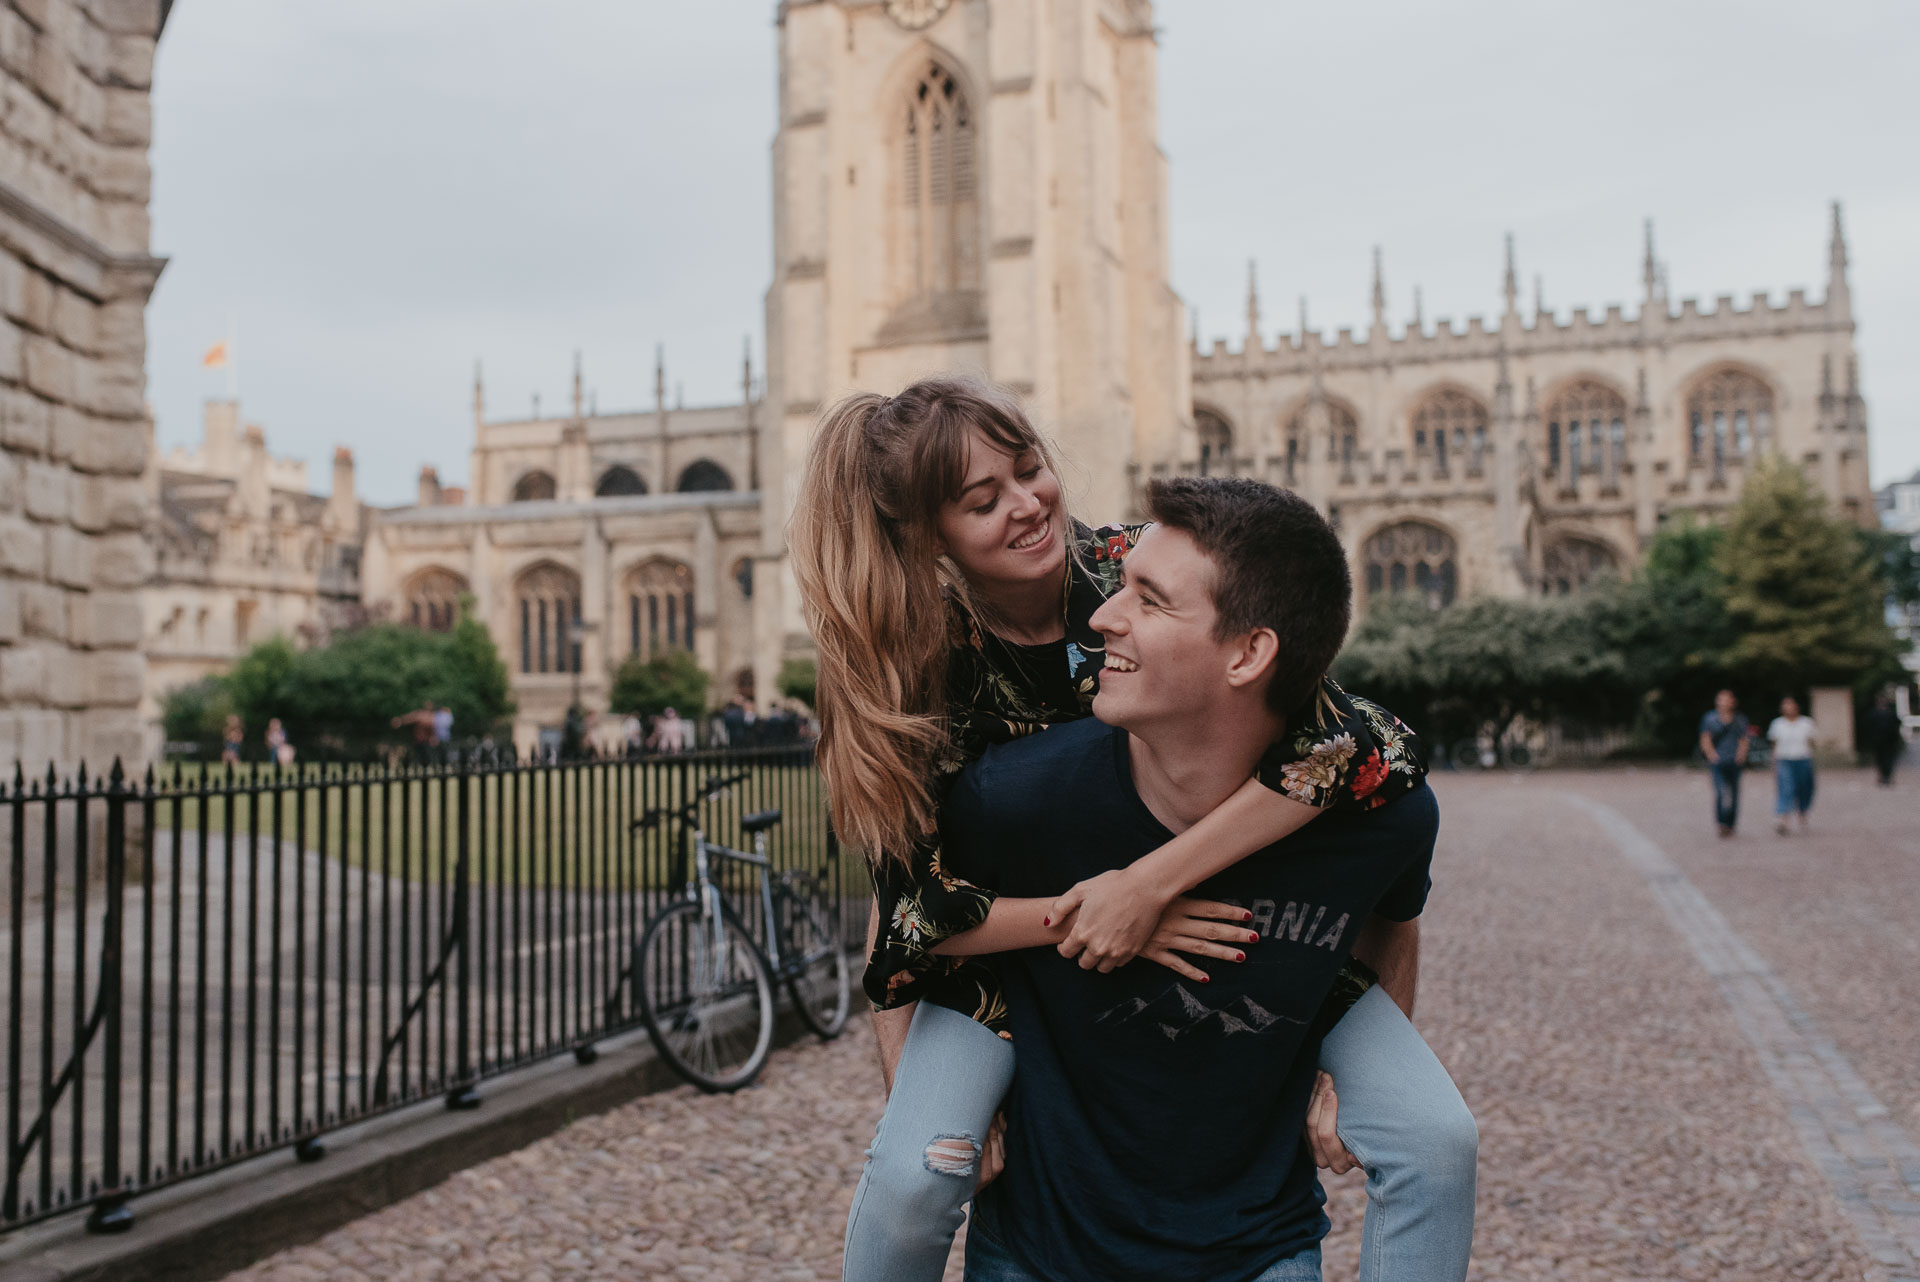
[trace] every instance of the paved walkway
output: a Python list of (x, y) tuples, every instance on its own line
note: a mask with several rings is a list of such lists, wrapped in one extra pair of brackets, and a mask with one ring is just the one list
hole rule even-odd
[[(1441, 778), (1443, 836), (1429, 911), (1419, 1025), (1455, 1075), (1482, 1126), (1482, 1158), (1475, 1277), (1489, 1279), (1868, 1279), (1908, 1279), (1920, 1240), (1920, 1167), (1911, 1160), (1920, 1125), (1920, 963), (1920, 812), (1913, 789), (1882, 793), (1851, 771), (1825, 775), (1813, 833), (1779, 839), (1766, 823), (1756, 775), (1744, 834), (1726, 843), (1713, 837), (1703, 777), (1663, 770)], [(779, 1054), (758, 1088), (728, 1099), (679, 1090), (603, 1115), (237, 1275), (246, 1279), (537, 1278), (835, 1279), (840, 1230), (879, 1101), (870, 1037), (860, 1028), (838, 1042)], [(1356, 1177), (1331, 1181), (1327, 1277), (1352, 1278), (1362, 1196)]]

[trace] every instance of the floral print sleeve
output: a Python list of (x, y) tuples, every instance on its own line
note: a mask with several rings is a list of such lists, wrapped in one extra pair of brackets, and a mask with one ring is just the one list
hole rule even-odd
[(1271, 746), (1259, 762), (1256, 775), (1266, 787), (1314, 807), (1357, 806), (1373, 809), (1418, 787), (1427, 774), (1427, 751), (1419, 737), (1393, 714), (1369, 700), (1348, 694), (1330, 677), (1324, 678), (1311, 707), (1289, 718), (1288, 732)]

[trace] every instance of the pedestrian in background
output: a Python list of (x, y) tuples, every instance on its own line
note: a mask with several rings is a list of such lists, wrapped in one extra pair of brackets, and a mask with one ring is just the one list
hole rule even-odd
[(292, 765), (295, 757), (295, 750), (289, 742), (281, 721), (277, 718), (270, 718), (265, 734), (265, 742), (270, 762), (282, 766)]
[(243, 721), (238, 714), (229, 714), (224, 721), (221, 763), (230, 766), (237, 766), (240, 762), (240, 756), (244, 735)]
[(1772, 721), (1767, 735), (1773, 745), (1776, 777), (1776, 809), (1777, 833), (1785, 836), (1789, 831), (1788, 814), (1796, 811), (1802, 831), (1806, 829), (1814, 791), (1812, 747), (1819, 738), (1817, 726), (1811, 718), (1802, 715), (1797, 700), (1789, 695), (1780, 702), (1781, 715)]
[(446, 704), (432, 705), (432, 723), (435, 753), (439, 760), (445, 762), (451, 760), (451, 741), (454, 724), (454, 715)]
[(1703, 715), (1699, 728), (1700, 747), (1708, 763), (1714, 791), (1715, 817), (1720, 836), (1726, 838), (1733, 834), (1737, 820), (1740, 778), (1748, 756), (1750, 726), (1747, 718), (1737, 710), (1737, 700), (1732, 691), (1723, 689), (1716, 696), (1714, 709)]
[(1865, 726), (1866, 743), (1873, 756), (1881, 787), (1891, 786), (1895, 765), (1904, 747), (1901, 720), (1890, 696), (1884, 692), (1876, 697), (1874, 706), (1867, 715)]

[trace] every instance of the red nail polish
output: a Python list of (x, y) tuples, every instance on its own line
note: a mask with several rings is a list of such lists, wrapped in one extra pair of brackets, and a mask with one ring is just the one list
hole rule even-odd
[(1245, 958), (1244, 952), (1237, 952), (1235, 960), (1239, 962), (1244, 962)]
[(1052, 924), (1051, 917), (1043, 918), (1043, 927), (1050, 927)]
[(1257, 933), (1249, 932), (1249, 943), (1257, 943), (1259, 940)]
[(1250, 921), (1253, 919), (1253, 915), (1250, 911), (1246, 911), (1243, 915), (1243, 921)]
[(1201, 977), (1201, 982), (1205, 983), (1210, 982), (1210, 977), (1203, 974)]

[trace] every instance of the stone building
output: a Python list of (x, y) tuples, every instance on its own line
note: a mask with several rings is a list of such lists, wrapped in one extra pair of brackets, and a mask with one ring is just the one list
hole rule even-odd
[(1199, 346), (1169, 278), (1166, 163), (1157, 141), (1156, 43), (1151, 0), (784, 0), (777, 6), (779, 115), (773, 149), (774, 274), (765, 297), (766, 385), (733, 407), (668, 411), (660, 376), (652, 412), (597, 415), (584, 405), (577, 371), (571, 415), (488, 423), (476, 385), (472, 490), (456, 505), (424, 481), (418, 507), (378, 515), (369, 532), (364, 581), (368, 605), (430, 622), (462, 591), (472, 592), (516, 674), (524, 737), (556, 723), (575, 690), (596, 707), (620, 658), (664, 645), (689, 646), (725, 688), (738, 679), (768, 699), (783, 659), (809, 650), (783, 542), (796, 482), (819, 412), (850, 390), (891, 391), (924, 374), (961, 369), (1013, 386), (1062, 447), (1076, 510), (1095, 521), (1136, 514), (1146, 481), (1174, 473), (1247, 474), (1300, 489), (1337, 520), (1363, 598), (1410, 590), (1441, 604), (1468, 593), (1571, 592), (1605, 569), (1629, 572), (1658, 523), (1683, 509), (1711, 516), (1735, 499), (1749, 460), (1766, 451), (1794, 457), (1858, 521), (1873, 519), (1844, 239), (1836, 206), (1823, 298), (1670, 300), (1648, 231), (1640, 303), (1559, 317), (1521, 306), (1511, 247), (1499, 318), (1393, 324), (1377, 259), (1368, 333), (1301, 331), (1270, 341), (1251, 289), (1245, 342)]
[(144, 687), (140, 593), (151, 565), (144, 537), (150, 506), (142, 478), (149, 446), (144, 405), (145, 304), (164, 263), (149, 254), (150, 88), (155, 46), (169, 9), (164, 0), (16, 0), (0, 6), (0, 350), (0, 769), (106, 764), (141, 758), (144, 739), (139, 707)]
[(364, 602), (371, 613), (434, 628), (451, 628), (461, 596), (469, 594), (507, 663), (519, 709), (514, 739), (524, 749), (561, 722), (575, 698), (590, 708), (606, 708), (612, 672), (625, 657), (688, 650), (725, 690), (743, 681), (752, 689), (754, 562), (762, 547), (758, 421), (761, 413), (750, 365), (743, 367), (742, 403), (721, 408), (668, 408), (664, 364), (656, 358), (656, 404), (651, 412), (598, 414), (589, 408), (577, 358), (569, 415), (489, 423), (478, 374), (474, 391), (474, 442), (467, 491), (443, 490), (433, 468), (423, 469), (416, 506), (374, 514), (363, 559)]
[(1643, 294), (1633, 315), (1613, 304), (1598, 318), (1582, 307), (1565, 318), (1521, 308), (1510, 239), (1501, 316), (1453, 325), (1416, 316), (1397, 332), (1388, 318), (1379, 255), (1375, 256), (1371, 324), (1366, 335), (1298, 333), (1267, 343), (1250, 283), (1246, 338), (1236, 352), (1220, 341), (1193, 355), (1193, 437), (1179, 459), (1151, 464), (1142, 473), (1190, 472), (1249, 475), (1298, 489), (1334, 517), (1346, 542), (1362, 599), (1400, 591), (1422, 592), (1441, 605), (1463, 594), (1566, 593), (1602, 572), (1629, 572), (1661, 521), (1682, 510), (1710, 519), (1737, 499), (1746, 466), (1765, 453), (1800, 462), (1845, 514), (1865, 525), (1875, 520), (1840, 210), (1834, 206), (1825, 297), (1815, 302), (1795, 288), (1782, 300), (1759, 294), (1742, 307), (1723, 294), (1711, 308), (1668, 298), (1649, 223), (1643, 257)]
[(259, 426), (240, 427), (239, 403), (230, 399), (206, 402), (202, 444), (195, 450), (171, 450), (151, 467), (153, 573), (143, 592), (147, 670), (142, 716), (150, 723), (158, 719), (160, 700), (168, 691), (229, 667), (250, 645), (275, 634), (309, 645), (361, 618), (359, 568), (366, 516), (355, 494), (353, 455), (343, 448), (334, 453), (331, 495), (310, 494), (305, 461), (271, 457)]

